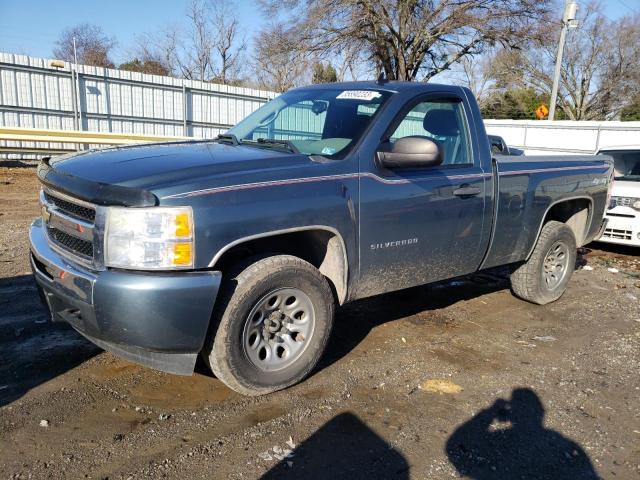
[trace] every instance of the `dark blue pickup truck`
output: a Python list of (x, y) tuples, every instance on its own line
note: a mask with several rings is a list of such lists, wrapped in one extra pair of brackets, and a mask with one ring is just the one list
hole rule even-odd
[(415, 83), (356, 82), (298, 88), (275, 98), (217, 139), (112, 148), (43, 160), (40, 165), (42, 217), (34, 221), (30, 231), (32, 270), (54, 320), (67, 322), (94, 343), (125, 358), (171, 373), (191, 374), (199, 353), (219, 378), (236, 391), (250, 395), (268, 393), (299, 382), (314, 368), (329, 339), (336, 305), (369, 296), (454, 277), (501, 265), (512, 265), (512, 290), (518, 297), (542, 305), (561, 297), (574, 269), (577, 248), (600, 234), (613, 171), (609, 157), (493, 157), (479, 110), (471, 92), (461, 87)]

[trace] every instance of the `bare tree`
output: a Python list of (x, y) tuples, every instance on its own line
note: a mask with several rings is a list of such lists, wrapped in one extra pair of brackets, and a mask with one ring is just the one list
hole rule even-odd
[(224, 83), (236, 83), (242, 76), (242, 53), (246, 46), (245, 40), (241, 38), (238, 19), (234, 15), (234, 4), (229, 0), (191, 0), (187, 8), (186, 16), (188, 20), (186, 29), (171, 25), (157, 33), (144, 34), (137, 39), (138, 46), (135, 55), (142, 58), (148, 58), (158, 62), (167, 67), (169, 71), (184, 78), (205, 81), (216, 81)]
[(309, 69), (310, 63), (304, 54), (300, 52), (297, 45), (280, 24), (269, 27), (259, 32), (255, 40), (255, 52), (254, 65), (258, 81), (260, 87), (273, 90), (279, 92), (283, 92), (308, 80), (305, 75)]
[(213, 46), (217, 59), (215, 70), (215, 78), (222, 83), (233, 82), (238, 80), (242, 75), (241, 71), (242, 53), (246, 48), (246, 42), (245, 38), (240, 38), (239, 33), (239, 21), (233, 14), (233, 4), (226, 2), (217, 2), (213, 14), (212, 22), (213, 32)]
[(479, 54), (487, 47), (497, 44), (513, 47), (521, 46), (527, 37), (530, 28), (547, 10), (549, 0), (261, 0), (267, 12), (289, 13), (286, 22), (300, 46), (322, 55), (328, 55), (342, 51), (355, 42), (362, 45), (372, 64), (379, 70), (383, 70), (389, 79), (405, 80), (428, 79), (449, 68), (464, 57)]
[(334, 53), (330, 58), (337, 68), (337, 81), (344, 81), (348, 79), (353, 80), (357, 80), (370, 77), (370, 64), (368, 55), (364, 54), (366, 48), (359, 42), (353, 42), (340, 51)]
[[(558, 105), (570, 120), (589, 120), (615, 118), (624, 107), (628, 99), (640, 93), (640, 67), (637, 60), (640, 56), (640, 16), (626, 17), (613, 22), (601, 14), (599, 4), (593, 3), (582, 9), (579, 28), (569, 32), (562, 64)], [(555, 35), (541, 36), (531, 48), (521, 52), (504, 52), (497, 56), (492, 68), (494, 77), (502, 87), (533, 87), (539, 94), (550, 95), (553, 81), (552, 75), (560, 26), (556, 22)]]
[(170, 25), (155, 33), (144, 33), (136, 37), (136, 44), (130, 53), (130, 56), (147, 60), (156, 61), (168, 70), (168, 75), (181, 76), (187, 79), (179, 54), (179, 45), (181, 36), (180, 29), (174, 25)]
[(614, 26), (616, 34), (610, 38), (611, 48), (608, 55), (606, 69), (602, 77), (602, 85), (608, 92), (609, 113), (616, 116), (635, 99), (640, 98), (640, 64), (638, 60), (640, 56), (640, 13), (620, 19)]
[(134, 45), (127, 49), (126, 55), (133, 60), (121, 64), (118, 68), (122, 70), (137, 71), (143, 73), (167, 76), (171, 75), (175, 75), (174, 67), (175, 63), (171, 57), (170, 50), (166, 48), (166, 44), (163, 36), (148, 34), (144, 33), (135, 37)]
[(183, 39), (176, 39), (176, 45), (182, 47), (182, 55), (178, 55), (176, 59), (184, 77), (190, 79), (195, 79), (205, 81), (213, 76), (213, 35), (209, 17), (209, 4), (204, 0), (192, 0), (188, 7), (187, 16), (189, 20), (189, 32), (187, 38)]
[(460, 60), (458, 65), (452, 68), (452, 76), (457, 83), (470, 89), (473, 93), (481, 107), (495, 89), (495, 81), (492, 77), (491, 72), (491, 55), (486, 55), (479, 57), (465, 57)]
[(72, 27), (65, 29), (55, 43), (56, 47), (54, 48), (53, 53), (56, 58), (70, 62), (74, 62), (74, 47), (73, 43), (75, 37), (78, 62), (82, 64), (103, 67), (113, 68), (114, 65), (109, 56), (116, 43), (114, 38), (106, 35), (101, 27), (87, 23), (83, 23)]

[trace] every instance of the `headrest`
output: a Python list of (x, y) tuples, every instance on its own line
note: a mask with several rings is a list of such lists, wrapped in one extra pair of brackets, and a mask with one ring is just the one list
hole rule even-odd
[(459, 135), (458, 119), (454, 110), (446, 109), (432, 109), (427, 112), (423, 121), (423, 128), (433, 135), (440, 136), (455, 136)]

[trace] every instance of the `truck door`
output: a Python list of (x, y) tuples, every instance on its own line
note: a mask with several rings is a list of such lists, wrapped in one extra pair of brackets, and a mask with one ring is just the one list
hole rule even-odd
[(482, 170), (479, 159), (474, 157), (465, 103), (455, 96), (430, 94), (411, 101), (392, 123), (382, 140), (379, 150), (392, 148), (394, 142), (405, 136), (423, 136), (436, 142), (442, 148), (442, 164), (437, 166), (387, 169), (375, 158), (361, 159), (360, 228), (360, 267), (359, 296), (365, 296), (454, 277), (475, 271), (484, 253), (483, 224), (487, 185), (491, 180), (490, 173)]

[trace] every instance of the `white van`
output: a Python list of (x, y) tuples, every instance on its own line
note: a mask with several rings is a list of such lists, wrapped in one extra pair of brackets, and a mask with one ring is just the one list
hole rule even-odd
[(603, 148), (597, 153), (613, 156), (614, 162), (615, 180), (612, 187), (610, 204), (605, 214), (607, 225), (599, 241), (625, 245), (640, 246), (640, 145), (619, 147)]

